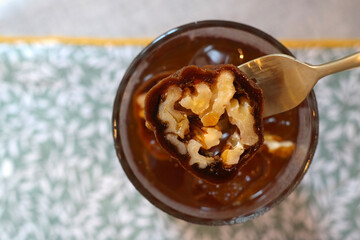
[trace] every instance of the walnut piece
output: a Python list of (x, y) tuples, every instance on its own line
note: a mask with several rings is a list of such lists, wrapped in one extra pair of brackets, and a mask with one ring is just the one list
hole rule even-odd
[(240, 141), (242, 144), (250, 146), (256, 143), (259, 139), (254, 129), (254, 125), (255, 121), (252, 111), (251, 107), (246, 99), (241, 99), (240, 103), (237, 99), (232, 99), (228, 105), (226, 106), (226, 110), (229, 117), (230, 122), (238, 127), (240, 134)]
[(204, 126), (215, 126), (218, 122), (221, 116), (225, 111), (225, 107), (229, 102), (235, 93), (235, 88), (233, 84), (235, 77), (233, 73), (229, 71), (221, 71), (219, 75), (216, 80), (216, 83), (212, 92), (210, 108), (200, 115), (200, 119)]
[(227, 142), (227, 149), (225, 149), (221, 155), (221, 157), (223, 161), (226, 165), (230, 165), (237, 164), (239, 160), (241, 155), (244, 151), (244, 147), (241, 143), (240, 138), (240, 136), (238, 132), (234, 132), (230, 137)]
[(202, 147), (201, 143), (197, 142), (198, 141), (191, 139), (193, 140), (190, 140), (187, 146), (187, 149), (190, 156), (190, 160), (189, 165), (198, 164), (198, 167), (202, 169), (206, 167), (214, 161), (214, 158), (212, 157), (206, 157), (200, 154), (199, 153), (200, 148)]
[(187, 153), (186, 146), (183, 142), (181, 142), (175, 134), (172, 134), (170, 133), (166, 135), (166, 139), (175, 146), (176, 146), (176, 147), (180, 154), (185, 155)]
[(165, 95), (165, 100), (159, 106), (158, 118), (167, 123), (168, 125), (165, 132), (168, 133), (174, 133), (178, 135), (182, 138), (184, 138), (185, 132), (189, 130), (189, 122), (187, 118), (186, 114), (174, 109), (175, 104), (182, 96), (182, 92), (181, 88), (174, 86), (170, 86), (167, 91)]
[(190, 90), (187, 89), (187, 90), (184, 95), (186, 95), (181, 99), (182, 100), (178, 103), (185, 108), (190, 109), (193, 113), (198, 114), (200, 114), (209, 107), (210, 100), (212, 95), (212, 93), (208, 85), (204, 83), (199, 83), (194, 86), (195, 90), (196, 90), (196, 94), (191, 94)]
[(209, 149), (214, 146), (218, 145), (220, 143), (220, 139), (222, 136), (222, 132), (214, 127), (210, 128), (211, 127), (205, 127), (202, 129), (204, 129), (206, 133), (203, 136), (203, 143), (202, 145), (204, 149)]

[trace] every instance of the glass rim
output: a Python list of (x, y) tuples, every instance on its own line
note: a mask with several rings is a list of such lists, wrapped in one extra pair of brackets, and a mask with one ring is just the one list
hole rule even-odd
[(231, 21), (217, 20), (206, 20), (202, 21), (197, 21), (176, 27), (162, 34), (156, 38), (137, 55), (127, 69), (118, 87), (113, 107), (112, 124), (112, 128), (115, 148), (118, 159), (125, 173), (130, 181), (139, 192), (149, 201), (158, 208), (170, 215), (194, 223), (208, 225), (223, 225), (243, 222), (254, 218), (263, 214), (286, 198), (298, 185), (307, 171), (315, 152), (318, 140), (318, 135), (319, 129), (318, 125), (319, 121), (316, 97), (313, 90), (309, 94), (306, 99), (312, 112), (311, 130), (311, 140), (309, 150), (298, 173), (294, 178), (294, 181), (275, 198), (270, 200), (267, 204), (252, 212), (246, 215), (243, 215), (229, 219), (209, 219), (191, 216), (181, 212), (162, 202), (149, 191), (143, 185), (135, 175), (132, 169), (127, 162), (122, 146), (118, 121), (119, 121), (120, 108), (124, 92), (127, 84), (133, 71), (140, 63), (144, 55), (145, 56), (155, 48), (173, 37), (185, 32), (197, 29), (211, 27), (221, 27), (248, 32), (266, 41), (283, 53), (294, 56), (286, 47), (277, 40), (268, 34), (258, 29), (248, 25)]

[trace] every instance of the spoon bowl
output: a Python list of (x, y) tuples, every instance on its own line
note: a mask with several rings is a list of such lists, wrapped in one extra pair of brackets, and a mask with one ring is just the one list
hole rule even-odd
[(328, 75), (360, 66), (360, 52), (326, 64), (316, 66), (301, 62), (290, 56), (283, 54), (273, 54), (258, 58), (243, 64), (237, 67), (251, 79), (254, 79), (258, 85), (263, 91), (264, 101), (264, 117), (271, 116), (291, 109), (299, 105), (307, 96), (318, 81), (321, 78)]

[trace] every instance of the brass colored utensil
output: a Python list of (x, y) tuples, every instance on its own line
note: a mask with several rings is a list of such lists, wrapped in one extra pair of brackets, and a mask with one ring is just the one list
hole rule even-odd
[(250, 61), (239, 66), (238, 68), (246, 74), (250, 79), (254, 78), (263, 91), (264, 99), (264, 118), (273, 115), (292, 109), (301, 103), (306, 97), (318, 81), (325, 76), (360, 66), (360, 52), (354, 54), (338, 60), (324, 64), (315, 66), (301, 62), (290, 56), (282, 54), (277, 54), (269, 55)]

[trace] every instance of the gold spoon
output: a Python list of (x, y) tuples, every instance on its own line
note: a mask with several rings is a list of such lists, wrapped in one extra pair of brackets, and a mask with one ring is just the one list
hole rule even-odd
[(306, 97), (318, 81), (325, 76), (360, 66), (360, 52), (354, 54), (335, 61), (320, 65), (315, 66), (301, 62), (290, 56), (283, 54), (274, 54), (261, 57), (243, 64), (237, 67), (251, 79), (255, 79), (259, 87), (263, 90), (264, 100), (264, 117), (266, 117), (287, 111), (299, 105)]

